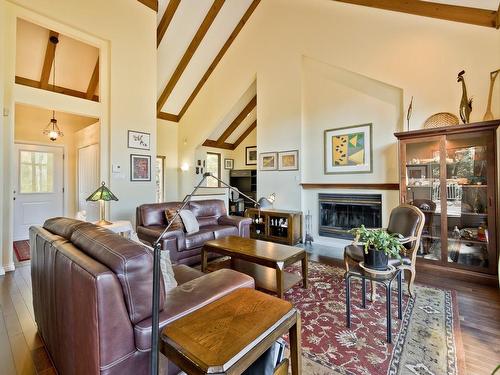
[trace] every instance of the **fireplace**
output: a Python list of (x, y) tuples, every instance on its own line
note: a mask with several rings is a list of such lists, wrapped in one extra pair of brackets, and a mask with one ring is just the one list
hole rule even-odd
[(382, 196), (378, 194), (319, 194), (319, 235), (337, 238), (348, 239), (354, 238), (348, 232), (351, 228), (359, 227), (362, 223), (368, 228), (380, 228), (382, 224), (382, 216), (381, 212), (382, 206)]

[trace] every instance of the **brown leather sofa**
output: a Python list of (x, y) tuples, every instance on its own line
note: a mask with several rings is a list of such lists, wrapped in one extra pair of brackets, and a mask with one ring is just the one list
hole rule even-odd
[[(170, 251), (170, 256), (173, 263), (191, 265), (201, 263), (201, 249), (206, 241), (231, 236), (249, 237), (249, 227), (252, 219), (234, 216), (228, 216), (223, 200), (190, 201), (186, 208), (192, 211), (199, 222), (200, 229), (197, 233), (188, 234), (180, 230), (169, 230), (163, 240), (162, 249)], [(140, 239), (152, 243), (157, 239), (168, 224), (165, 214), (165, 209), (178, 209), (182, 203), (176, 202), (168, 202), (166, 203), (144, 204), (136, 208), (136, 231)]]
[[(30, 227), (31, 266), (34, 313), (39, 332), (59, 374), (121, 374), (146, 374), (149, 370), (151, 327), (152, 275), (153, 263), (152, 253), (148, 248), (95, 225), (67, 218), (54, 218), (46, 221), (42, 227)], [(161, 327), (239, 288), (254, 288), (253, 278), (232, 270), (224, 269), (206, 275), (185, 265), (174, 266), (174, 272), (179, 286), (165, 293), (162, 279), (160, 302), (160, 323)], [(171, 375), (178, 372), (177, 368), (162, 356), (162, 373)]]

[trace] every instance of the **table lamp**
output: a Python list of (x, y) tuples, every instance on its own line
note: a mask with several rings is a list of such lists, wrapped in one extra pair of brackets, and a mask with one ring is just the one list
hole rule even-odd
[(118, 201), (118, 198), (105, 186), (105, 182), (102, 182), (101, 186), (86, 199), (86, 201), (99, 201), (100, 207), (100, 214), (99, 221), (95, 224), (102, 226), (113, 224), (110, 222), (105, 220), (105, 202), (115, 200), (113, 201)]

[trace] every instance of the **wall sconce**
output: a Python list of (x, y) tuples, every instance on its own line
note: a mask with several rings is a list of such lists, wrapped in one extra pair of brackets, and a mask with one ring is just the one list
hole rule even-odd
[(185, 172), (189, 170), (189, 164), (187, 163), (183, 163), (180, 168), (181, 168), (182, 171)]

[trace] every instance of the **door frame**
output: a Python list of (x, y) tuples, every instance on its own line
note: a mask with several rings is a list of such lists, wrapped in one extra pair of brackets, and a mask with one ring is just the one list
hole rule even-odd
[[(61, 148), (63, 153), (63, 166), (62, 170), (63, 176), (62, 175), (63, 187), (63, 215), (66, 216), (67, 214), (67, 208), (69, 207), (68, 187), (68, 183), (67, 179), (68, 173), (68, 167), (66, 157), (67, 153), (67, 149), (66, 145), (56, 144), (46, 142), (24, 141), (15, 139), (14, 144), (14, 150), (17, 144), (21, 144), (35, 146), (52, 147), (57, 148)], [(12, 192), (16, 182), (12, 177)], [(11, 219), (12, 223), (14, 219), (14, 213), (13, 211)], [(17, 172), (14, 169), (13, 174), (15, 176)], [(15, 167), (18, 168), (17, 164)]]

